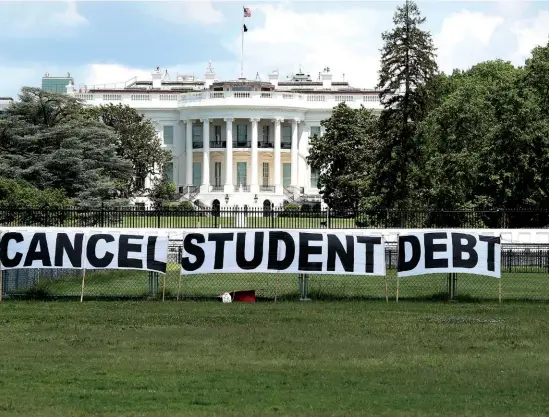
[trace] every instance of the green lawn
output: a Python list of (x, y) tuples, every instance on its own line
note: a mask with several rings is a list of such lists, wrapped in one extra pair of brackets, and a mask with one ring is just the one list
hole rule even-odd
[[(167, 298), (175, 297), (179, 294), (180, 298), (212, 297), (224, 292), (245, 289), (255, 289), (258, 297), (270, 299), (297, 299), (299, 294), (298, 287), (298, 279), (296, 274), (212, 274), (179, 276), (179, 264), (170, 264), (165, 280)], [(385, 285), (387, 281), (387, 294), (390, 300), (395, 300), (397, 285), (396, 272), (389, 269), (387, 280), (383, 277), (339, 275), (311, 275), (309, 279), (309, 297), (318, 300), (343, 299), (385, 299)], [(140, 271), (86, 271), (85, 296), (139, 296), (146, 297), (149, 293), (149, 273)], [(549, 273), (504, 273), (502, 280), (502, 300), (549, 300)], [(442, 299), (447, 293), (447, 274), (437, 274), (399, 279), (399, 299)], [(490, 277), (460, 274), (457, 280), (457, 297), (463, 299), (498, 300), (498, 280)], [(77, 271), (67, 276), (56, 278), (41, 277), (34, 287), (56, 296), (79, 296), (81, 292), (81, 272)], [(5, 288), (8, 294), (20, 294), (33, 283), (26, 286), (22, 279), (16, 282), (17, 271), (13, 271), (9, 283)], [(159, 275), (158, 288), (161, 296), (165, 276)], [(26, 274), (23, 269), (19, 274)]]
[[(122, 218), (122, 223), (120, 227), (133, 228), (196, 228), (214, 228), (219, 227), (228, 228), (237, 226), (235, 218), (230, 216), (217, 217), (213, 216), (180, 216), (175, 214), (172, 216), (163, 216), (157, 217), (153, 216), (145, 217), (127, 216)], [(245, 227), (256, 228), (280, 228), (285, 229), (289, 228), (294, 229), (300, 228), (309, 229), (314, 228), (319, 229), (323, 227), (322, 223), (328, 220), (324, 217), (295, 218), (289, 217), (276, 217), (272, 218), (260, 216), (260, 213), (255, 213), (246, 219)], [(357, 228), (355, 220), (350, 218), (332, 218), (330, 221), (330, 228), (334, 229), (341, 228)]]
[(8, 302), (0, 303), (0, 351), (0, 416), (125, 416), (360, 416), (548, 416), (549, 370), (549, 304), (505, 304), (338, 302), (227, 304), (208, 302), (85, 302)]

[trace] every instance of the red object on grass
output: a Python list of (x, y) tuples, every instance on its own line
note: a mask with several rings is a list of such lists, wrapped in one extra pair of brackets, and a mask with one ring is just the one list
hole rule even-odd
[(233, 302), (247, 302), (252, 303), (256, 302), (255, 290), (238, 290), (240, 291), (235, 291), (231, 292), (231, 297), (232, 295)]

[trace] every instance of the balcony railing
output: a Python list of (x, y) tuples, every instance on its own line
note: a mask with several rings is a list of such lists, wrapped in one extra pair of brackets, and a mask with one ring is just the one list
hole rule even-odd
[(260, 141), (258, 143), (258, 148), (274, 148), (274, 144), (272, 142), (268, 142)]
[(244, 192), (249, 192), (250, 190), (250, 186), (248, 185), (241, 184), (239, 185), (235, 185), (234, 189), (236, 193), (237, 192), (241, 190)]
[(251, 146), (251, 142), (249, 141), (233, 141), (233, 148), (250, 148)]
[(192, 144), (193, 149), (199, 149), (203, 148), (203, 142), (201, 141), (197, 142), (193, 141)]
[(291, 142), (287, 142), (283, 141), (282, 143), (281, 141), (281, 149), (291, 149)]
[(274, 192), (275, 190), (275, 186), (271, 185), (260, 185), (260, 191), (263, 192)]
[(224, 190), (224, 186), (222, 185), (215, 185), (211, 187), (211, 191), (214, 192), (223, 192)]
[(210, 141), (210, 148), (226, 148), (226, 142), (224, 141)]

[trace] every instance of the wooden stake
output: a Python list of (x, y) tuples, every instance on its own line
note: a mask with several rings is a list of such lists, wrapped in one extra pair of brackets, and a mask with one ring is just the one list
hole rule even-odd
[[(82, 277), (82, 284), (81, 293), (80, 302), (83, 302), (84, 292), (85, 285), (86, 269), (86, 262), (83, 262)], [(83, 247), (86, 247), (86, 234), (84, 234), (83, 243)]]
[(279, 283), (279, 274), (277, 274), (277, 276), (275, 288), (275, 303), (277, 302), (277, 298)]
[(84, 293), (85, 283), (86, 270), (87, 269), (83, 268), (82, 273), (82, 282), (81, 293), (80, 302), (83, 302)]

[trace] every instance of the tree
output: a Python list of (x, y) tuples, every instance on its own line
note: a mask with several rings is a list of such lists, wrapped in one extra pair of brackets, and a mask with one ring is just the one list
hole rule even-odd
[(108, 126), (114, 129), (117, 136), (115, 143), (118, 156), (131, 162), (133, 169), (133, 174), (123, 188), (123, 193), (126, 199), (144, 191), (144, 179), (148, 176), (155, 176), (160, 174), (161, 168), (172, 159), (171, 153), (162, 147), (152, 123), (142, 115), (138, 114), (136, 110), (128, 106), (108, 104), (109, 105), (86, 109), (89, 115), (96, 120), (100, 120)]
[(365, 197), (364, 192), (369, 189), (368, 183), (370, 177), (368, 167), (376, 129), (376, 120), (371, 111), (362, 107), (358, 109), (351, 109), (344, 102), (334, 108), (330, 118), (322, 121), (321, 125), (325, 128), (325, 133), (321, 136), (312, 136), (310, 144), (310, 153), (307, 160), (311, 167), (319, 171), (319, 184), (320, 192), (325, 202), (332, 208), (338, 210), (357, 210), (361, 199)]
[(436, 74), (438, 70), (435, 58), (435, 49), (429, 32), (424, 31), (419, 28), (425, 21), (415, 3), (407, 0), (404, 6), (398, 7), (393, 19), (395, 27), (390, 31), (382, 34), (384, 45), (381, 51), (381, 66), (377, 88), (380, 90), (380, 98), (384, 108), (379, 119), (379, 133), (382, 140), (379, 145), (376, 159), (376, 194), (380, 197), (377, 204), (388, 208), (395, 206), (402, 208), (407, 207), (414, 200), (413, 195), (410, 199), (410, 189), (414, 189), (413, 181), (409, 183), (409, 171), (414, 171), (414, 165), (420, 154), (421, 143), (414, 141), (415, 128), (425, 115), (429, 104), (429, 93), (425, 86)]
[(176, 185), (168, 180), (168, 178), (164, 175), (160, 176), (162, 177), (157, 177), (154, 182), (151, 192), (149, 196), (153, 202), (155, 207), (161, 207), (164, 203), (174, 201), (176, 197)]
[[(549, 120), (545, 115), (536, 87), (528, 88), (524, 83), (526, 69), (517, 69), (507, 62), (493, 61), (479, 64), (467, 71), (453, 75), (452, 90), (422, 123), (418, 131), (425, 144), (423, 167), (428, 182), (425, 186), (428, 204), (435, 209), (459, 208), (490, 209), (549, 209)], [(514, 226), (547, 224), (547, 218), (531, 218), (525, 213), (510, 219)], [(486, 222), (494, 220), (487, 217)]]
[(539, 46), (533, 49), (532, 53), (532, 57), (526, 60), (523, 83), (527, 86), (535, 91), (540, 106), (545, 116), (549, 116), (549, 42), (544, 46)]
[(95, 203), (117, 197), (132, 175), (131, 164), (117, 155), (115, 145), (117, 137), (113, 130), (102, 123), (82, 116), (82, 105), (72, 98), (62, 95), (45, 92), (39, 89), (24, 87), (20, 95), (20, 101), (15, 103), (8, 109), (7, 117), (0, 119), (0, 176), (11, 179), (24, 179), (40, 190), (51, 189), (63, 190), (66, 196), (77, 202)]
[(23, 180), (16, 180), (0, 178), (0, 205), (14, 207), (37, 208), (48, 206), (49, 207), (55, 207), (59, 208), (68, 206), (71, 202), (64, 194), (62, 190), (50, 189), (40, 190)]

